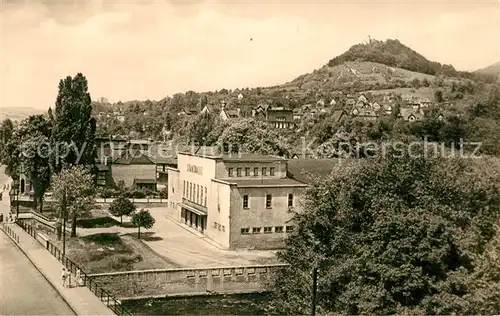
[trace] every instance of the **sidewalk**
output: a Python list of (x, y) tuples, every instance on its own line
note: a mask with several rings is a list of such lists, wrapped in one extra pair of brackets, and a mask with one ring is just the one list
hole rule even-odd
[(86, 287), (64, 288), (61, 284), (60, 276), (62, 269), (62, 264), (26, 232), (15, 224), (9, 224), (10, 229), (15, 232), (19, 238), (19, 246), (24, 253), (34, 265), (45, 277), (60, 294), (77, 315), (116, 315), (103, 303)]

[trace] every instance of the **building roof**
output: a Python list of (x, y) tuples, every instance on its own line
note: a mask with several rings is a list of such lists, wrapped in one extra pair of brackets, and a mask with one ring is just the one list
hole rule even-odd
[(156, 180), (154, 179), (145, 179), (135, 178), (134, 181), (134, 185), (137, 184), (155, 184), (156, 182)]
[(113, 136), (113, 141), (127, 141), (125, 138), (119, 135), (118, 135), (114, 137)]
[(224, 179), (218, 179), (220, 180), (228, 182), (233, 184), (237, 184), (239, 188), (240, 187), (276, 187), (280, 186), (284, 187), (291, 186), (297, 186), (301, 187), (305, 186), (305, 183), (298, 181), (294, 179), (288, 178), (264, 179), (266, 178), (258, 179), (259, 178), (253, 179), (249, 179), (227, 178)]
[(162, 164), (169, 165), (177, 165), (178, 162), (176, 157), (162, 157), (156, 156), (158, 157), (152, 157), (152, 159), (150, 160), (154, 161), (155, 164), (157, 164), (164, 165)]
[(147, 140), (135, 139), (137, 140), (130, 140), (130, 144), (134, 144), (149, 145), (151, 141)]
[(401, 108), (400, 110), (400, 114), (401, 116), (404, 120), (408, 120), (412, 115), (417, 118), (423, 118), (423, 114), (419, 111), (412, 108)]
[(236, 118), (240, 117), (240, 112), (236, 109), (225, 109), (223, 110), (229, 118)]
[(118, 158), (113, 162), (114, 164), (131, 165), (144, 165), (155, 164), (152, 160), (145, 155), (137, 151), (133, 154), (131, 155), (127, 150), (122, 156)]
[(335, 168), (338, 168), (341, 164), (343, 160), (335, 159), (296, 159), (288, 161), (288, 171), (289, 177), (294, 179), (303, 183), (310, 183), (312, 179), (324, 178), (330, 175)]
[(287, 161), (287, 159), (283, 157), (268, 155), (238, 153), (230, 154), (220, 154), (219, 148), (206, 146), (201, 146), (199, 150), (195, 150), (194, 152), (188, 151), (183, 151), (178, 153), (191, 156), (197, 156), (206, 158), (211, 159), (220, 159), (224, 162), (268, 162), (283, 161)]
[(228, 154), (220, 156), (224, 162), (264, 162), (283, 161), (287, 161), (287, 159), (282, 157), (276, 156), (267, 155), (253, 154), (231, 154), (227, 155)]
[(271, 107), (266, 110), (269, 112), (293, 112), (293, 110), (285, 108), (286, 107), (281, 106), (279, 107)]
[(370, 109), (362, 109), (359, 112), (358, 116), (367, 117), (376, 117), (378, 116), (376, 112)]
[(206, 104), (200, 112), (201, 113), (205, 113), (207, 112), (213, 114), (219, 113), (221, 109), (220, 107), (213, 104)]
[(332, 113), (332, 118), (335, 122), (339, 121), (342, 117), (344, 114), (345, 116), (345, 111), (343, 110), (337, 110)]

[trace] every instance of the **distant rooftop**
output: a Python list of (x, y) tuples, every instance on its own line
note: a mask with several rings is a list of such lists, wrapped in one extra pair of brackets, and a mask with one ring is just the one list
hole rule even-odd
[(261, 162), (282, 161), (287, 161), (287, 159), (283, 157), (269, 155), (249, 154), (228, 154), (230, 155), (225, 154), (227, 155), (222, 155), (221, 157), (224, 162), (237, 162), (241, 161), (250, 162)]
[(113, 162), (114, 164), (131, 165), (145, 165), (154, 164), (154, 162), (149, 158), (145, 155), (141, 153), (138, 151), (133, 154), (130, 154), (127, 150), (122, 156), (118, 158)]
[(225, 162), (265, 162), (282, 161), (286, 161), (287, 159), (283, 157), (276, 156), (270, 155), (266, 155), (247, 153), (221, 154), (221, 153), (218, 147), (205, 146), (201, 146), (193, 150), (187, 151), (179, 151), (180, 154), (202, 157), (210, 159), (220, 159)]

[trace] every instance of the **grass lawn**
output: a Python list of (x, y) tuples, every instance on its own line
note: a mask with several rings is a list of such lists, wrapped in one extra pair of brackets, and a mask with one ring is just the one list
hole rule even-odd
[[(175, 266), (156, 254), (146, 245), (136, 238), (134, 234), (126, 234), (120, 235), (116, 233), (99, 233), (81, 237), (71, 238), (67, 234), (66, 249), (67, 256), (88, 273), (99, 273), (123, 271), (154, 269), (171, 268)], [(38, 224), (38, 230), (44, 232), (61, 250), (62, 246), (62, 241), (57, 241), (57, 238), (53, 231), (43, 225)]]

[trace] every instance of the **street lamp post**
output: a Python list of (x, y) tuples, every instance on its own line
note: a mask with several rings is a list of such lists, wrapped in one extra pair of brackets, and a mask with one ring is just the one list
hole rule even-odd
[(315, 266), (312, 273), (313, 275), (312, 297), (311, 308), (311, 315), (316, 315), (316, 306), (317, 288), (318, 270), (317, 266)]
[(19, 176), (16, 187), (16, 222), (18, 221), (19, 215), (19, 195), (21, 188), (21, 182), (20, 178), (23, 173), (23, 166), (21, 163), (19, 167), (20, 169)]
[(67, 214), (66, 197), (66, 191), (64, 188), (63, 197), (62, 209), (63, 223), (63, 249), (62, 257), (63, 261), (65, 257), (66, 239), (66, 218)]

